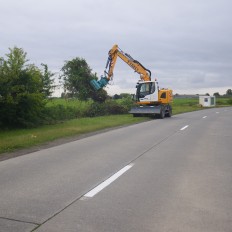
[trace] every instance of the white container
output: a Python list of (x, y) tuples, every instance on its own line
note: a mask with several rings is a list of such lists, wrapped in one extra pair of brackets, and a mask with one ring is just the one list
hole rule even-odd
[(203, 107), (214, 107), (216, 104), (216, 100), (215, 96), (199, 96), (199, 104)]

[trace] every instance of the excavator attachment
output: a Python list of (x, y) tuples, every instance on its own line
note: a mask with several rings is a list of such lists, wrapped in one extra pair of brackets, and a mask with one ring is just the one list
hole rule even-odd
[(96, 91), (104, 87), (108, 84), (109, 80), (105, 77), (103, 76), (102, 75), (100, 80), (91, 80), (90, 82), (91, 86), (95, 89), (93, 90), (97, 90)]

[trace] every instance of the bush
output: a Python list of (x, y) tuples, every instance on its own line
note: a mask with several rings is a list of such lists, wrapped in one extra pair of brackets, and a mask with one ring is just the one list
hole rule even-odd
[(79, 111), (75, 108), (70, 106), (66, 106), (59, 104), (58, 105), (54, 105), (46, 108), (44, 111), (44, 115), (46, 115), (44, 119), (46, 121), (43, 123), (47, 124), (51, 124), (54, 123), (58, 121), (62, 121), (76, 118), (81, 117), (81, 111)]
[(45, 98), (51, 94), (51, 85), (53, 81), (50, 79), (52, 75), (48, 70), (46, 65), (44, 65), (45, 69), (44, 73), (37, 67), (32, 64), (27, 64), (28, 61), (26, 57), (27, 54), (20, 48), (15, 47), (12, 49), (10, 49), (10, 53), (6, 54), (6, 58), (0, 57), (0, 128), (32, 127), (40, 125), (43, 121), (44, 114), (42, 113), (45, 108)]
[(111, 101), (107, 101), (105, 104), (107, 114), (122, 114), (127, 113), (127, 111), (126, 107), (120, 104), (115, 101), (109, 100)]
[(84, 115), (88, 117), (102, 116), (104, 115), (121, 114), (127, 113), (128, 111), (127, 107), (124, 106), (120, 104), (113, 100), (109, 100), (104, 103), (101, 103), (93, 102), (86, 111)]
[(117, 100), (117, 103), (124, 107), (124, 109), (125, 107), (128, 112), (134, 104), (134, 102), (131, 97), (127, 97)]

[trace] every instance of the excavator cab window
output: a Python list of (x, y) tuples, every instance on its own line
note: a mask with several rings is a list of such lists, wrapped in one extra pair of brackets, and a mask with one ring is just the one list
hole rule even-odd
[(139, 98), (143, 98), (147, 95), (149, 95), (155, 92), (155, 83), (153, 82), (149, 82), (147, 83), (140, 83), (136, 86), (137, 88), (137, 100), (139, 100)]
[(163, 92), (160, 97), (161, 98), (167, 99), (166, 98), (166, 92)]

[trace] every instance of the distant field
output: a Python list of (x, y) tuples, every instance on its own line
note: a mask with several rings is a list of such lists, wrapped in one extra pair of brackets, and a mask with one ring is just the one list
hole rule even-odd
[(232, 97), (228, 98), (229, 97), (225, 98), (227, 97), (219, 97), (221, 98), (216, 98), (216, 104), (218, 107), (223, 106), (229, 106), (230, 105), (231, 107), (232, 103)]
[[(150, 118), (142, 117), (134, 118), (133, 116), (128, 114), (122, 115), (112, 115), (99, 117), (85, 118), (80, 118), (64, 121), (62, 123), (58, 123), (54, 125), (49, 125), (31, 129), (4, 130), (0, 131), (0, 153), (10, 152), (15, 151), (19, 149), (27, 148), (46, 143), (61, 138), (79, 135), (107, 128), (110, 128), (123, 125), (127, 125), (144, 121)], [(198, 110), (202, 110), (203, 108), (199, 106), (197, 97), (192, 99), (174, 99), (172, 104), (173, 110), (173, 114), (176, 114)], [(58, 105), (60, 105), (66, 108), (70, 108), (74, 109), (79, 112), (86, 109), (91, 105), (92, 101), (84, 102), (77, 100), (69, 99), (71, 100), (57, 99), (53, 99), (48, 102), (47, 107), (52, 107)], [(225, 106), (232, 105), (231, 98), (218, 98), (216, 101), (218, 106)]]
[(181, 113), (194, 111), (203, 109), (199, 105), (199, 100), (196, 98), (175, 98), (173, 101), (172, 106), (173, 110), (173, 114), (177, 114)]
[[(172, 105), (173, 109), (173, 114), (177, 114), (181, 113), (194, 111), (199, 110), (205, 109), (199, 105), (199, 99), (197, 98), (174, 98)], [(220, 97), (221, 98), (216, 98), (216, 107), (219, 107), (228, 106), (232, 105), (232, 98)]]

